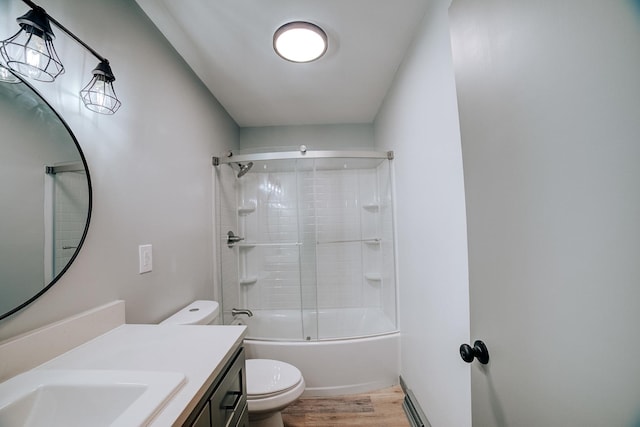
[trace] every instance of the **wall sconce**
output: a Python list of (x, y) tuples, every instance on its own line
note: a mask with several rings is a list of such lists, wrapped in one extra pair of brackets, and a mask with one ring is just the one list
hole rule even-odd
[(93, 78), (80, 92), (81, 99), (86, 107), (91, 110), (103, 114), (113, 114), (120, 108), (121, 104), (116, 95), (112, 84), (115, 79), (108, 61), (52, 17), (42, 8), (29, 0), (21, 0), (33, 9), (17, 19), (20, 29), (16, 34), (9, 38), (0, 42), (0, 53), (7, 67), (17, 73), (26, 77), (45, 82), (51, 82), (64, 72), (64, 68), (55, 50), (53, 43), (54, 35), (51, 27), (51, 23), (77, 42), (97, 58), (100, 62), (92, 72)]
[(17, 19), (20, 29), (16, 34), (3, 42), (0, 51), (8, 67), (20, 74), (39, 81), (50, 82), (54, 81), (56, 77), (64, 72), (64, 68), (55, 50), (53, 43), (54, 36), (46, 12), (42, 9), (33, 9)]
[(80, 92), (81, 97), (86, 107), (91, 110), (103, 114), (114, 114), (120, 108), (121, 104), (116, 95), (112, 84), (115, 79), (109, 65), (108, 61), (104, 60), (93, 70), (93, 78)]

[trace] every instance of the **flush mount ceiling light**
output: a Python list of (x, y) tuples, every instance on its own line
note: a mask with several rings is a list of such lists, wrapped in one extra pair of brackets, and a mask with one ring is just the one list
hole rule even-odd
[(301, 63), (310, 62), (319, 59), (326, 51), (328, 46), (327, 35), (321, 28), (314, 24), (302, 21), (298, 21), (288, 23), (282, 26), (274, 33), (273, 40), (273, 47), (277, 54), (288, 61)]
[[(89, 84), (79, 93), (86, 107), (93, 111), (104, 114), (114, 114), (122, 104), (117, 98), (112, 84), (115, 79), (107, 60), (52, 17), (43, 9), (30, 0), (21, 0), (33, 9), (16, 19), (21, 29), (13, 36), (0, 42), (0, 54), (9, 68), (16, 73), (40, 81), (51, 82), (64, 72), (64, 68), (55, 50), (53, 43), (54, 36), (50, 25), (53, 24), (87, 50), (100, 61), (97, 67), (92, 71), (93, 77)], [(6, 74), (0, 66), (0, 81), (6, 81), (4, 77)]]

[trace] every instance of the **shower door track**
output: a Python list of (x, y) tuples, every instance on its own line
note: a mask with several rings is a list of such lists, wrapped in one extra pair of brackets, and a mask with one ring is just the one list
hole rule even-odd
[(274, 160), (293, 159), (310, 159), (333, 158), (361, 158), (384, 159), (392, 160), (394, 157), (394, 151), (342, 151), (336, 150), (308, 151), (302, 148), (298, 151), (275, 152), (244, 154), (234, 154), (231, 150), (224, 157), (212, 157), (212, 162), (214, 166), (225, 164), (241, 162)]

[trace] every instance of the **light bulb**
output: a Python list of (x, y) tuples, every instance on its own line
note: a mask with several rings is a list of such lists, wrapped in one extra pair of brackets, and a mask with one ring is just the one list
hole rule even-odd
[(32, 35), (30, 46), (26, 48), (26, 64), (29, 65), (27, 72), (31, 78), (37, 77), (41, 74), (41, 70), (46, 69), (46, 55), (42, 55), (46, 52), (46, 45), (44, 40), (38, 36)]
[(105, 95), (106, 90), (105, 86), (105, 82), (101, 80), (97, 81), (93, 88), (93, 90), (95, 94), (95, 104), (101, 107), (105, 107), (106, 96)]
[(33, 67), (41, 68), (42, 54), (46, 52), (46, 43), (42, 38), (35, 35), (32, 35), (29, 45), (26, 50), (26, 60), (27, 64)]

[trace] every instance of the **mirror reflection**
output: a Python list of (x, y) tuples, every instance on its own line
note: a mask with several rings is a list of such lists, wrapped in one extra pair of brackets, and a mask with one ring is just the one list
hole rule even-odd
[(2, 203), (0, 214), (0, 319), (11, 314), (43, 293), (61, 277), (75, 257), (84, 239), (89, 221), (91, 205), (91, 193), (90, 180), (84, 157), (75, 138), (66, 124), (52, 108), (27, 84), (21, 80), (10, 82), (0, 79), (0, 199)]

